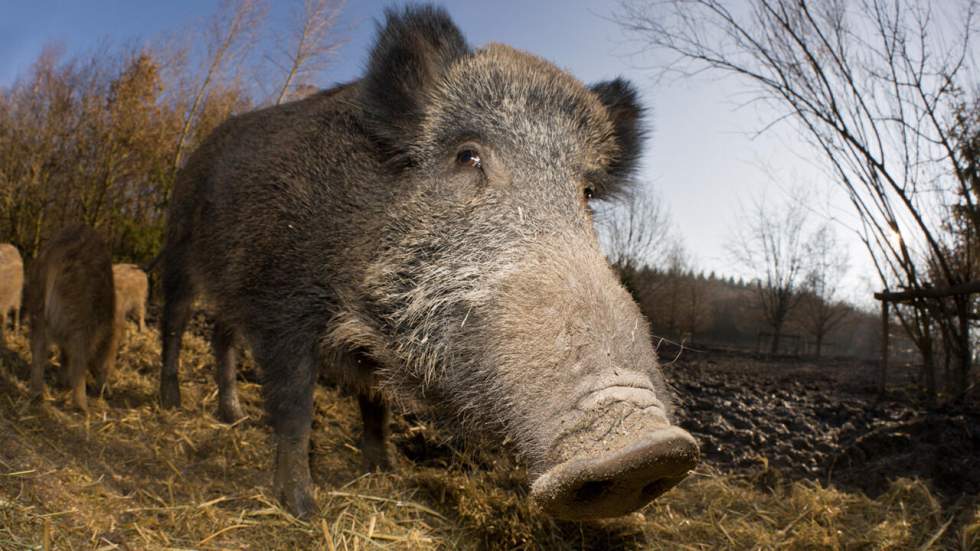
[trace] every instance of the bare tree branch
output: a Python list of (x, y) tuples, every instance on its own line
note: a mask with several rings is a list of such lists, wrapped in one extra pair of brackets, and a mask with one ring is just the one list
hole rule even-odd
[(332, 39), (331, 35), (344, 4), (344, 0), (304, 0), (303, 9), (294, 11), (288, 36), (281, 40), (279, 46), (280, 53), (285, 62), (272, 61), (285, 73), (274, 102), (277, 105), (289, 99), (292, 92), (308, 84), (307, 80), (313, 74), (322, 70), (329, 62), (342, 43)]
[(674, 242), (671, 227), (670, 215), (661, 197), (653, 192), (638, 186), (631, 189), (620, 198), (608, 203), (597, 203), (595, 217), (599, 226), (602, 244), (611, 265), (621, 272), (635, 271), (645, 266), (660, 266), (665, 262)]
[(757, 295), (763, 317), (773, 330), (774, 337), (771, 346), (771, 352), (777, 352), (785, 323), (800, 301), (802, 280), (805, 274), (807, 248), (804, 231), (807, 220), (806, 213), (800, 202), (789, 202), (774, 209), (761, 198), (756, 198), (750, 207), (741, 206), (740, 211), (746, 214), (735, 228), (727, 245), (733, 261), (756, 280)]
[(801, 325), (815, 338), (816, 356), (820, 357), (825, 337), (845, 320), (851, 310), (839, 298), (840, 286), (848, 268), (848, 256), (831, 227), (825, 224), (818, 228), (806, 242), (805, 255), (808, 266), (803, 286), (799, 317)]
[(195, 88), (190, 104), (185, 112), (172, 163), (174, 172), (180, 167), (189, 134), (195, 118), (199, 116), (202, 105), (222, 71), (241, 57), (255, 42), (254, 38), (264, 19), (266, 8), (261, 0), (224, 0), (215, 16), (209, 21), (206, 28), (207, 56), (207, 66)]
[[(691, 74), (708, 70), (736, 76), (775, 109), (781, 120), (793, 119), (802, 138), (822, 157), (861, 219), (861, 236), (885, 288), (921, 289), (931, 284), (954, 285), (978, 277), (976, 265), (960, 262), (959, 236), (963, 232), (947, 224), (957, 208), (976, 212), (976, 196), (959, 142), (954, 135), (957, 111), (970, 80), (972, 53), (976, 41), (978, 0), (942, 2), (889, 0), (813, 0), (751, 0), (735, 6), (721, 0), (623, 0), (617, 19), (626, 30), (669, 57), (660, 67), (660, 74)], [(956, 307), (959, 324), (940, 318), (945, 334), (956, 335), (963, 372), (969, 372), (969, 315), (977, 306), (960, 295)], [(930, 323), (912, 323), (925, 351)], [(916, 310), (914, 318), (924, 320), (925, 310)]]

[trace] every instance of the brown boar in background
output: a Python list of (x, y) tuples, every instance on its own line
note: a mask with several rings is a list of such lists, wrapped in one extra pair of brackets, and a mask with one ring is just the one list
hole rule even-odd
[(112, 269), (115, 289), (117, 315), (120, 324), (124, 323), (127, 316), (132, 315), (136, 318), (140, 332), (145, 331), (145, 314), (148, 291), (148, 281), (147, 274), (135, 264), (114, 264)]
[(31, 378), (31, 394), (40, 399), (44, 392), (43, 372), (47, 362), (49, 344), (56, 344), (61, 351), (63, 377), (72, 389), (73, 399), (78, 408), (87, 412), (86, 387), (86, 373), (92, 371), (99, 392), (106, 390), (107, 379), (114, 367), (118, 329), (111, 260), (107, 245), (98, 233), (87, 226), (79, 224), (67, 227), (47, 243), (31, 266), (26, 299), (30, 323), (32, 357)]
[(8, 313), (12, 311), (13, 325), (14, 331), (19, 327), (24, 274), (23, 273), (23, 262), (20, 254), (14, 245), (3, 242), (0, 246), (0, 347), (5, 343), (4, 331), (6, 330)]

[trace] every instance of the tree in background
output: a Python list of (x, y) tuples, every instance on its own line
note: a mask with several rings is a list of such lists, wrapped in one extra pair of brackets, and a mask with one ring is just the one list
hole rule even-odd
[(786, 323), (801, 299), (801, 288), (806, 272), (806, 244), (804, 230), (807, 219), (806, 213), (799, 202), (788, 202), (774, 210), (761, 198), (756, 198), (750, 208), (740, 208), (746, 217), (740, 219), (727, 246), (734, 262), (757, 280), (756, 289), (761, 314), (773, 333), (770, 352), (777, 353)]
[(270, 57), (271, 62), (283, 72), (284, 76), (273, 103), (279, 104), (302, 95), (304, 91), (309, 89), (309, 80), (317, 73), (325, 68), (342, 43), (334, 39), (333, 29), (344, 5), (344, 0), (304, 0), (302, 10), (294, 10), (290, 32), (278, 41), (279, 56)]
[(659, 195), (638, 185), (626, 192), (622, 196), (597, 204), (594, 208), (602, 245), (610, 264), (617, 272), (624, 286), (638, 299), (637, 280), (638, 273), (646, 266), (656, 267), (661, 266), (676, 243), (671, 227), (669, 211)]
[[(966, 185), (957, 190), (957, 196), (951, 207), (952, 215), (946, 220), (947, 232), (952, 236), (949, 255), (954, 263), (956, 271), (962, 274), (965, 280), (980, 280), (980, 94), (974, 93), (972, 101), (964, 100), (956, 107), (952, 127), (952, 140), (962, 167)], [(971, 343), (967, 314), (974, 313), (973, 321), (977, 320), (976, 314), (980, 311), (980, 295), (974, 295), (961, 302), (946, 299), (943, 310), (956, 312), (961, 326), (957, 332), (950, 332), (948, 324), (940, 325), (945, 350), (953, 350), (963, 355), (975, 355), (980, 348), (980, 343), (975, 335)], [(957, 383), (958, 388), (965, 388), (969, 383), (969, 373), (960, 368)], [(951, 355), (947, 352), (944, 356), (947, 383), (952, 379), (949, 375)]]
[(802, 286), (798, 319), (800, 324), (815, 340), (815, 355), (819, 358), (822, 352), (825, 336), (843, 323), (852, 309), (839, 298), (840, 287), (848, 268), (848, 255), (831, 227), (825, 223), (814, 232), (805, 245), (805, 255), (807, 267)]
[(637, 301), (650, 321), (657, 335), (688, 340), (707, 326), (711, 318), (711, 310), (707, 297), (708, 278), (694, 277), (691, 262), (682, 242), (674, 235), (669, 212), (659, 195), (642, 187), (635, 187), (620, 197), (595, 205), (595, 216), (600, 233), (600, 239), (610, 264), (618, 274), (622, 283)]
[[(755, 100), (772, 106), (778, 121), (788, 120), (826, 166), (839, 188), (846, 194), (860, 220), (860, 235), (886, 289), (899, 288), (918, 292), (933, 286), (952, 286), (969, 281), (971, 274), (963, 272), (955, 261), (954, 239), (943, 222), (951, 218), (953, 206), (963, 202), (975, 209), (968, 161), (955, 138), (956, 112), (965, 91), (970, 88), (979, 1), (944, 2), (889, 0), (840, 1), (750, 0), (737, 6), (722, 0), (623, 0), (618, 18), (623, 27), (650, 45), (672, 56), (663, 66), (664, 73), (693, 74), (709, 69), (738, 78), (757, 94)], [(934, 318), (950, 336), (948, 352), (959, 358), (960, 390), (965, 390), (971, 363), (970, 319), (976, 312), (968, 294), (952, 297), (954, 314)], [(917, 303), (911, 311), (918, 317), (928, 316), (935, 307)], [(903, 323), (907, 327), (928, 327), (930, 323)], [(925, 334), (913, 335), (917, 343), (926, 343)]]
[(680, 327), (684, 339), (693, 341), (701, 332), (709, 326), (712, 320), (712, 311), (710, 307), (710, 291), (714, 278), (688, 277), (682, 286), (681, 291)]
[[(190, 86), (182, 91), (182, 96), (189, 98), (189, 102), (182, 101), (177, 104), (181, 113), (182, 123), (174, 152), (172, 166), (174, 172), (182, 166), (188, 143), (193, 128), (203, 114), (206, 100), (211, 96), (213, 90), (236, 78), (235, 72), (256, 43), (259, 30), (264, 23), (267, 7), (259, 0), (224, 0), (215, 14), (208, 22), (203, 32), (203, 42), (207, 48), (203, 72), (198, 73), (184, 65), (183, 70), (192, 74), (186, 81)], [(184, 52), (175, 58), (185, 60)], [(225, 73), (231, 67), (232, 73)]]
[(671, 247), (662, 263), (642, 281), (637, 282), (641, 293), (638, 299), (658, 336), (680, 337), (681, 333), (684, 291), (689, 274), (690, 264), (684, 245), (678, 242)]

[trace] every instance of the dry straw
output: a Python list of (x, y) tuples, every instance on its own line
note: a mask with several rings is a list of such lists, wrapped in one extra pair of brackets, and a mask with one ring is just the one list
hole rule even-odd
[(527, 502), (523, 471), (510, 461), (473, 447), (462, 453), (442, 434), (421, 422), (400, 420), (395, 440), (400, 446), (397, 473), (360, 475), (356, 444), (358, 417), (354, 401), (329, 388), (318, 388), (312, 459), (320, 516), (306, 523), (289, 516), (270, 495), (270, 433), (263, 422), (258, 386), (244, 381), (241, 400), (249, 418), (232, 427), (215, 420), (216, 398), (209, 347), (198, 335), (187, 335), (184, 355), (184, 412), (161, 411), (156, 405), (158, 336), (152, 329), (140, 334), (131, 328), (124, 343), (108, 401), (94, 400), (88, 418), (70, 410), (66, 392), (54, 386), (50, 371), (48, 400), (38, 406), (27, 399), (28, 345), (24, 334), (13, 334), (9, 350), (0, 352), (0, 549), (321, 549), (329, 551), (383, 549), (631, 549), (980, 549), (980, 508), (965, 500), (944, 509), (923, 482), (899, 479), (878, 499), (801, 482), (771, 490), (751, 478), (720, 474), (705, 467), (657, 503), (627, 518), (591, 523), (561, 523), (545, 517)]

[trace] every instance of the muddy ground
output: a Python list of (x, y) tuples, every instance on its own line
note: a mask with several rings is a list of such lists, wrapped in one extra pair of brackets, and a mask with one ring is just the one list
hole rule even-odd
[(887, 397), (880, 399), (875, 388), (877, 369), (873, 363), (850, 360), (821, 361), (792, 359), (769, 360), (755, 355), (738, 353), (686, 351), (676, 361), (666, 360), (667, 375), (678, 392), (677, 415), (680, 424), (700, 440), (705, 461), (724, 471), (750, 473), (768, 465), (769, 484), (778, 483), (778, 477), (790, 480), (811, 479), (876, 496), (887, 490), (890, 481), (900, 477), (917, 478), (928, 481), (942, 498), (954, 501), (963, 495), (980, 495), (980, 409), (973, 403), (928, 407), (911, 385), (912, 374), (907, 366), (895, 367)]

